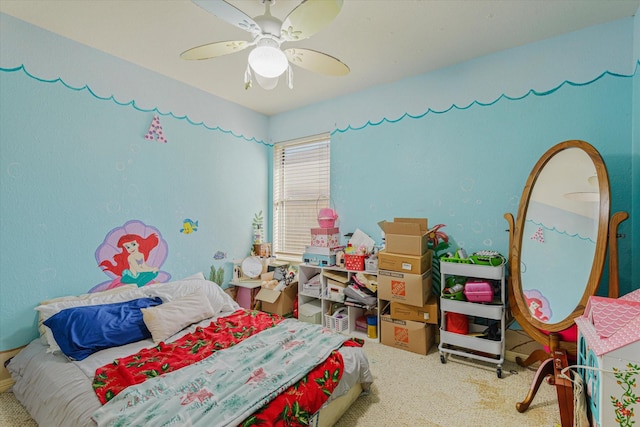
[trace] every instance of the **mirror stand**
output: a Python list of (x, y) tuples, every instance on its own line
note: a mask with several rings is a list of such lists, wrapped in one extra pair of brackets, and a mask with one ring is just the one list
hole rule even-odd
[[(517, 411), (523, 413), (528, 409), (543, 381), (546, 380), (548, 384), (556, 386), (557, 395), (562, 427), (572, 427), (574, 414), (573, 385), (571, 381), (561, 374), (562, 370), (568, 366), (567, 355), (577, 355), (577, 346), (575, 342), (562, 341), (560, 335), (556, 332), (545, 334), (528, 322), (521, 312), (517, 304), (510, 304), (513, 315), (525, 332), (532, 338), (548, 347), (550, 352), (539, 349), (534, 351), (524, 360), (518, 357), (516, 361), (520, 366), (527, 367), (535, 363), (540, 363), (528, 392), (524, 400), (515, 404)], [(609, 221), (607, 244), (609, 248), (609, 286), (608, 297), (616, 299), (619, 295), (618, 256), (617, 238), (620, 237), (617, 232), (619, 224), (628, 218), (628, 212), (616, 212)], [(503, 216), (509, 224), (509, 261), (510, 269), (514, 262), (519, 262), (518, 256), (513, 249), (515, 222), (513, 214), (507, 213)], [(515, 301), (515, 296), (513, 288), (509, 282), (508, 291), (510, 301)]]

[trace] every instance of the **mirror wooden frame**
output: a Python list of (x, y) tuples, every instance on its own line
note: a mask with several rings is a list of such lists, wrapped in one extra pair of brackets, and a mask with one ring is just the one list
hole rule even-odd
[[(561, 341), (559, 333), (574, 325), (574, 319), (583, 314), (589, 297), (596, 294), (601, 280), (608, 247), (610, 252), (609, 257), (609, 297), (617, 298), (619, 290), (617, 254), (617, 226), (629, 216), (626, 212), (619, 212), (610, 217), (610, 192), (608, 175), (604, 161), (597, 150), (587, 142), (579, 140), (568, 140), (555, 145), (540, 158), (532, 170), (525, 185), (520, 202), (516, 222), (510, 212), (503, 215), (509, 224), (509, 280), (508, 293), (510, 308), (514, 318), (526, 333), (537, 342), (548, 347), (550, 351), (536, 350), (525, 360), (517, 359), (518, 365), (528, 366), (536, 362), (541, 362), (528, 394), (523, 401), (516, 404), (516, 408), (520, 413), (527, 410), (543, 380), (551, 376), (549, 383), (556, 384), (562, 427), (571, 427), (573, 423), (573, 384), (559, 373), (567, 364), (567, 354), (576, 354), (576, 343)], [(567, 317), (556, 323), (544, 323), (532, 316), (523, 297), (520, 264), (520, 255), (522, 251), (523, 233), (529, 203), (533, 189), (540, 174), (551, 159), (557, 154), (571, 148), (582, 149), (591, 159), (595, 167), (598, 178), (599, 199), (598, 228), (595, 251), (589, 277), (579, 302)]]
[[(510, 252), (510, 271), (511, 283), (509, 296), (514, 316), (525, 332), (538, 342), (548, 346), (549, 336), (541, 331), (556, 332), (562, 331), (574, 325), (574, 319), (582, 314), (589, 298), (596, 293), (601, 279), (606, 257), (610, 207), (610, 193), (608, 175), (604, 162), (596, 149), (586, 142), (578, 140), (570, 140), (558, 144), (551, 148), (541, 157), (532, 170), (524, 188), (517, 215), (517, 221), (513, 230), (513, 239)], [(544, 323), (532, 316), (524, 299), (522, 290), (520, 254), (522, 253), (524, 228), (531, 194), (541, 173), (552, 158), (565, 150), (575, 148), (583, 150), (590, 158), (596, 170), (599, 194), (598, 227), (594, 256), (588, 281), (585, 286), (578, 304), (567, 317), (556, 323)]]

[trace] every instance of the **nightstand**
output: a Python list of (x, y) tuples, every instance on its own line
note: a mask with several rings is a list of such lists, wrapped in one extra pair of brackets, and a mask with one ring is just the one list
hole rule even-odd
[(241, 278), (234, 281), (229, 282), (229, 285), (236, 286), (237, 288), (237, 301), (240, 306), (246, 309), (252, 309), (255, 305), (255, 297), (259, 290), (260, 290), (262, 281), (258, 279)]

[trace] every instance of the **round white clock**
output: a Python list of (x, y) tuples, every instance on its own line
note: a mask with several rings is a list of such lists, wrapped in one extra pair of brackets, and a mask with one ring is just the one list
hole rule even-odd
[(260, 258), (253, 256), (244, 259), (241, 264), (242, 271), (244, 275), (250, 278), (254, 279), (260, 276), (262, 272), (263, 268), (262, 262), (261, 262)]

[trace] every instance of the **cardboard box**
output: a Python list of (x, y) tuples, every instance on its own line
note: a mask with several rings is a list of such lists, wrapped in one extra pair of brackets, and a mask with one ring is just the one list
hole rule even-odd
[(271, 243), (257, 243), (253, 245), (255, 256), (264, 257), (270, 257), (271, 255)]
[(389, 315), (380, 315), (381, 326), (380, 331), (382, 344), (419, 354), (426, 355), (433, 344), (434, 345), (436, 325), (419, 322), (394, 319)]
[(395, 319), (415, 321), (432, 324), (438, 324), (438, 307), (436, 295), (430, 295), (428, 302), (421, 307), (391, 301), (391, 317)]
[(411, 274), (393, 271), (383, 270), (379, 270), (377, 275), (378, 287), (378, 299), (394, 302), (399, 302), (405, 304), (419, 307), (423, 307), (432, 295), (432, 272), (430, 270), (422, 274)]
[(430, 250), (421, 256), (390, 253), (386, 248), (378, 253), (378, 269), (385, 270), (395, 271), (413, 274), (422, 274), (432, 268), (432, 257), (433, 251)]
[(294, 302), (297, 298), (298, 284), (297, 282), (292, 282), (283, 291), (278, 291), (271, 289), (263, 288), (262, 287), (254, 299), (261, 301), (261, 310), (265, 312), (276, 314), (284, 316), (290, 316), (293, 312)]
[(428, 249), (428, 222), (426, 218), (394, 218), (394, 222), (385, 222), (383, 229), (385, 233), (385, 245), (387, 252), (408, 255), (414, 255), (419, 256), (425, 254)]

